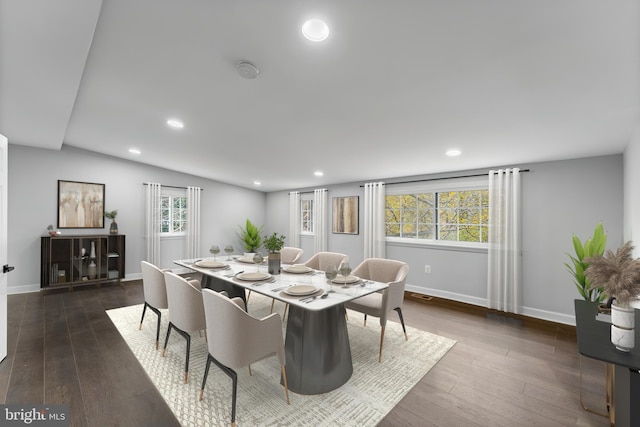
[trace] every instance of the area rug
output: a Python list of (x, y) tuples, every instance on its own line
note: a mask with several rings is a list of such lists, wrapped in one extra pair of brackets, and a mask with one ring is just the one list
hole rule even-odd
[[(375, 426), (446, 353), (456, 341), (412, 328), (407, 326), (409, 340), (405, 341), (401, 326), (395, 322), (387, 322), (382, 363), (378, 362), (380, 328), (378, 318), (368, 318), (367, 328), (363, 326), (363, 315), (349, 310), (347, 323), (353, 362), (353, 375), (346, 384), (334, 391), (320, 395), (306, 396), (290, 392), (290, 406), (286, 402), (284, 389), (280, 384), (280, 368), (275, 357), (252, 364), (252, 377), (246, 368), (238, 371), (238, 396), (236, 420), (238, 426)], [(165, 357), (161, 356), (162, 350), (155, 351), (156, 316), (147, 309), (142, 330), (138, 330), (143, 305), (137, 305), (106, 311), (109, 316), (177, 418), (183, 426), (224, 426), (230, 424), (231, 404), (231, 380), (213, 364), (210, 369), (203, 400), (198, 401), (207, 355), (207, 348), (204, 336), (192, 336), (188, 384), (184, 384), (184, 361), (186, 346), (185, 339), (175, 332), (171, 334)], [(269, 298), (253, 293), (249, 302), (249, 313), (258, 318), (268, 315), (271, 303)], [(168, 324), (166, 313), (162, 315), (161, 342), (162, 347)], [(275, 307), (282, 313), (282, 303)], [(283, 321), (283, 333), (287, 325)]]

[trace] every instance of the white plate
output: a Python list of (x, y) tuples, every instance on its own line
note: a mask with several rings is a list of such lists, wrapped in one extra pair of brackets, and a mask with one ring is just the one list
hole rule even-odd
[(345, 281), (345, 277), (341, 275), (337, 275), (337, 277), (331, 281), (333, 282), (331, 283), (339, 284), (343, 284), (346, 282), (347, 284), (351, 284), (359, 281), (360, 280), (358, 277), (351, 275), (347, 276)]
[(294, 285), (283, 290), (284, 293), (294, 296), (302, 296), (309, 295), (314, 293), (319, 289), (312, 285)]
[(292, 266), (283, 267), (283, 270), (289, 273), (300, 274), (307, 273), (313, 270), (309, 267), (304, 265), (290, 265)]
[(206, 268), (221, 268), (226, 266), (226, 264), (222, 262), (218, 261), (210, 260), (201, 260), (194, 263), (195, 266)]
[(254, 264), (253, 258), (249, 257), (240, 257), (235, 260), (242, 263), (253, 264)]
[(271, 275), (267, 273), (261, 272), (247, 272), (237, 275), (236, 277), (241, 280), (248, 281), (258, 281), (265, 280), (271, 278)]

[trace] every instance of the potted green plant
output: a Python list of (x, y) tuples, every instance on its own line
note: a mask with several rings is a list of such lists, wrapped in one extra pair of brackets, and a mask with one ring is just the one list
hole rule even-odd
[(270, 274), (279, 274), (281, 265), (281, 256), (280, 251), (284, 246), (285, 242), (285, 236), (283, 235), (278, 236), (275, 232), (270, 236), (264, 236), (263, 244), (264, 248), (268, 251), (268, 270)]
[(609, 304), (611, 304), (611, 341), (620, 351), (630, 351), (634, 346), (635, 309), (631, 305), (640, 295), (640, 259), (633, 259), (632, 254), (634, 248), (630, 241), (614, 252), (610, 250), (603, 256), (597, 256), (586, 259), (590, 266), (584, 272), (592, 288), (602, 288), (605, 295), (609, 296)]
[(585, 275), (585, 271), (589, 266), (588, 259), (593, 257), (600, 256), (604, 253), (606, 245), (607, 237), (601, 222), (597, 224), (592, 237), (587, 238), (583, 244), (579, 238), (574, 234), (572, 238), (575, 256), (567, 254), (571, 260), (571, 264), (565, 262), (565, 265), (574, 278), (574, 283), (578, 291), (583, 298), (588, 301), (594, 301), (601, 302), (606, 298), (601, 287), (592, 287), (588, 279)]
[(112, 221), (110, 227), (110, 234), (118, 234), (118, 228), (117, 224), (115, 220), (117, 216), (118, 212), (118, 210), (114, 210), (112, 211), (105, 211), (104, 216)]
[(262, 244), (262, 239), (260, 235), (264, 226), (262, 226), (259, 228), (254, 225), (248, 218), (243, 229), (241, 226), (239, 226), (241, 234), (240, 236), (243, 246), (246, 251), (245, 256), (254, 253)]

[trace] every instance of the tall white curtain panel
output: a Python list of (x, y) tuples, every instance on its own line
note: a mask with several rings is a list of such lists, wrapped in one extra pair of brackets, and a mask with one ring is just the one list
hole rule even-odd
[(512, 313), (522, 313), (521, 242), (521, 195), (520, 172), (518, 168), (493, 171), (489, 171), (489, 240), (488, 263), (487, 303), (489, 308)]
[(200, 248), (200, 210), (201, 188), (188, 186), (187, 189), (187, 224), (185, 244), (185, 254), (186, 258), (195, 258), (199, 256)]
[(146, 261), (157, 266), (160, 262), (160, 209), (161, 187), (159, 183), (146, 183), (145, 206), (145, 228), (146, 250)]
[(296, 247), (300, 247), (300, 192), (289, 192), (289, 227), (288, 246)]
[(314, 242), (314, 252), (322, 252), (327, 250), (327, 243), (328, 239), (327, 234), (327, 209), (328, 191), (325, 189), (316, 189), (314, 192), (314, 235), (315, 233)]
[(384, 182), (376, 182), (374, 183), (366, 183), (364, 187), (364, 233), (364, 258), (385, 258), (386, 254), (385, 237), (385, 186)]

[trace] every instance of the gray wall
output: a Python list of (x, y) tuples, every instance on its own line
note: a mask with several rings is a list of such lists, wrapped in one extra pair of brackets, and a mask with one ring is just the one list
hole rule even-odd
[[(622, 241), (623, 197), (623, 155), (608, 156), (524, 165), (519, 166), (530, 171), (522, 174), (523, 218), (523, 297), (524, 313), (531, 316), (570, 324), (574, 323), (573, 300), (579, 296), (563, 263), (568, 260), (567, 253), (573, 251), (571, 237), (574, 232), (583, 239), (590, 235), (598, 222), (602, 221), (608, 234), (608, 248), (617, 248)], [(462, 250), (432, 246), (421, 246), (405, 244), (387, 244), (387, 257), (405, 261), (411, 266), (407, 281), (407, 290), (479, 305), (486, 306), (487, 250)], [(267, 227), (288, 234), (288, 197), (286, 192), (275, 192), (267, 195)], [(347, 253), (355, 266), (363, 257), (363, 236), (361, 232), (358, 236), (329, 234), (329, 250)], [(363, 191), (359, 183), (327, 186), (330, 197), (360, 195), (360, 223), (362, 227), (362, 213)], [(407, 177), (408, 180), (438, 177), (447, 175)], [(431, 266), (431, 274), (424, 273), (426, 264)], [(469, 170), (458, 175), (478, 172)], [(293, 189), (303, 191), (309, 189)]]
[[(144, 182), (159, 182), (164, 185), (183, 186), (198, 186), (204, 189), (201, 195), (202, 224), (201, 229), (201, 256), (210, 256), (207, 249), (213, 244), (223, 245), (234, 244), (237, 253), (242, 252), (238, 235), (238, 225), (243, 225), (247, 217), (256, 223), (262, 224), (265, 220), (265, 193), (246, 189), (121, 159), (115, 158), (65, 146), (61, 151), (56, 151), (18, 146), (9, 144), (8, 241), (8, 262), (17, 268), (9, 276), (8, 293), (39, 290), (40, 236), (46, 233), (46, 227), (50, 224), (57, 225), (57, 180), (63, 180), (105, 183), (105, 209), (110, 210), (118, 209), (117, 221), (120, 233), (126, 235), (126, 278), (140, 278), (140, 261), (145, 258), (144, 228)], [(172, 268), (171, 260), (183, 247), (182, 240), (163, 240), (163, 267)], [(97, 233), (102, 234), (108, 233), (109, 220), (105, 220), (105, 229), (61, 229), (65, 235)]]
[(625, 241), (634, 241), (636, 246), (635, 251), (635, 257), (640, 256), (640, 171), (640, 140), (640, 121), (636, 126), (624, 154), (624, 237)]

